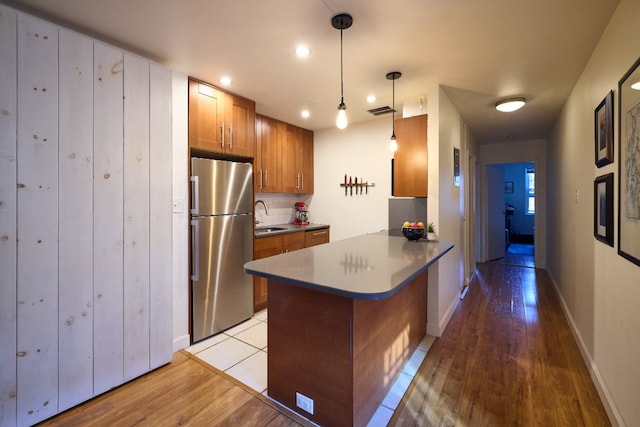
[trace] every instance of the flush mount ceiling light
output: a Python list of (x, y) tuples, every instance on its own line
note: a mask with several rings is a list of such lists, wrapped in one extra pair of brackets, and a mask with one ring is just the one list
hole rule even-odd
[(231, 78), (227, 76), (224, 76), (219, 79), (220, 83), (226, 86), (230, 85), (232, 83), (232, 79)]
[(346, 112), (346, 106), (344, 102), (343, 87), (343, 38), (342, 34), (344, 29), (350, 28), (353, 22), (353, 18), (349, 14), (343, 13), (333, 16), (331, 22), (333, 27), (340, 30), (340, 64), (341, 100), (338, 106), (338, 113), (336, 121), (336, 125), (338, 129), (343, 129), (347, 127), (348, 122)]
[(392, 134), (390, 138), (390, 151), (394, 152), (398, 149), (395, 133), (395, 80), (402, 76), (401, 72), (395, 71), (386, 74), (386, 78), (393, 81), (392, 82)]
[(505, 112), (512, 112), (517, 110), (524, 106), (527, 100), (523, 97), (510, 97), (512, 98), (507, 98), (496, 102), (495, 107), (498, 111)]
[(640, 90), (640, 81), (633, 83), (630, 87), (635, 90)]

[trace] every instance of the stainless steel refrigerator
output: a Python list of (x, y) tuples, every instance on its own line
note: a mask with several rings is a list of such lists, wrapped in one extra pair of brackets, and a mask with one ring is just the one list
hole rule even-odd
[(191, 165), (191, 280), (191, 312), (192, 342), (197, 342), (237, 324), (251, 317), (253, 313), (253, 277), (244, 272), (243, 265), (252, 259), (253, 251), (253, 197), (252, 164), (246, 163), (196, 158), (191, 158)]

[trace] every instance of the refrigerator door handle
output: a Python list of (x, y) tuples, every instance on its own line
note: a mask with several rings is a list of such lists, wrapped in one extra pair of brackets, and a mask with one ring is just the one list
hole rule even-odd
[(191, 281), (199, 281), (199, 226), (199, 221), (195, 220), (191, 220), (192, 236), (192, 257), (191, 255), (192, 263), (192, 267)]
[(192, 189), (192, 207), (190, 211), (192, 215), (199, 215), (199, 178), (196, 174), (196, 176), (191, 176), (190, 178)]

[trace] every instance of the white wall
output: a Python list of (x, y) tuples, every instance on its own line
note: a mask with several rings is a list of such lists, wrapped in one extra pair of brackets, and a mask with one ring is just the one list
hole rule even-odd
[(172, 91), (173, 109), (172, 114), (173, 126), (172, 131), (173, 173), (172, 180), (173, 196), (172, 238), (173, 254), (173, 347), (174, 352), (187, 347), (190, 343), (189, 330), (189, 273), (190, 269), (189, 260), (189, 214), (188, 161), (188, 76), (175, 71), (172, 74)]
[[(393, 156), (389, 149), (389, 140), (392, 126), (391, 117), (385, 116), (365, 123), (352, 124), (343, 130), (332, 128), (316, 131), (314, 137), (314, 181), (315, 191), (310, 207), (312, 222), (330, 224), (331, 241), (339, 240), (367, 233), (388, 229), (388, 200), (391, 196), (391, 160)], [(344, 188), (339, 185), (344, 182), (344, 175), (361, 178), (376, 185), (368, 189), (368, 194), (349, 195), (345, 196)]]
[[(486, 166), (492, 164), (501, 164), (526, 162), (535, 161), (536, 173), (536, 213), (534, 221), (535, 231), (535, 264), (537, 268), (546, 268), (547, 256), (547, 208), (547, 140), (537, 140), (508, 143), (485, 144), (479, 146), (479, 151), (481, 191), (480, 200), (481, 228), (482, 242), (488, 242), (487, 235), (487, 191)], [(487, 248), (486, 243), (478, 257), (480, 261), (486, 261)], [(566, 193), (565, 198), (573, 198), (573, 194)]]
[[(549, 270), (560, 293), (562, 302), (607, 409), (613, 424), (628, 425), (640, 425), (640, 407), (637, 394), (640, 383), (640, 341), (637, 336), (640, 323), (640, 268), (618, 255), (617, 227), (615, 234), (615, 247), (611, 247), (595, 239), (593, 235), (593, 181), (598, 176), (611, 172), (615, 173), (614, 224), (618, 225), (618, 168), (619, 164), (618, 125), (618, 99), (617, 82), (638, 57), (640, 3), (636, 0), (622, 0), (556, 123), (549, 141), (549, 182), (554, 184), (549, 190), (549, 209), (548, 260)], [(594, 166), (594, 110), (610, 90), (614, 90), (615, 162), (602, 168)]]

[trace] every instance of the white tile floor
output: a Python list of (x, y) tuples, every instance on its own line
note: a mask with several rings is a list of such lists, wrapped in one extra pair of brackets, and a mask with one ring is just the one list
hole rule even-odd
[[(266, 395), (267, 383), (267, 310), (258, 313), (252, 318), (243, 323), (213, 337), (187, 348), (188, 351), (207, 363), (235, 378), (255, 390)], [(386, 426), (411, 382), (419, 367), (425, 357), (435, 338), (427, 335), (416, 350), (382, 403), (369, 422), (368, 427)]]

